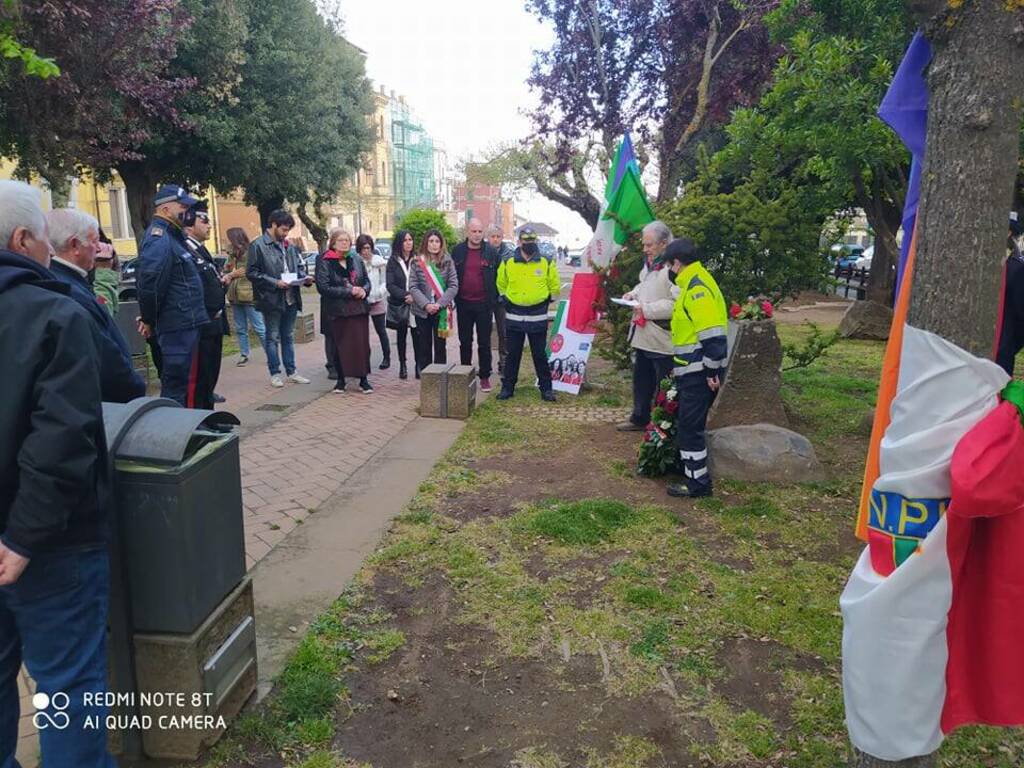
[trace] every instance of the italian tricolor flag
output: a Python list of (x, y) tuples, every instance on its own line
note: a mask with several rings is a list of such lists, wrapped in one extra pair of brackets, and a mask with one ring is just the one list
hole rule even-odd
[[(440, 304), (447, 289), (446, 284), (438, 268), (435, 264), (427, 262), (423, 256), (419, 256), (420, 267), (425, 276), (436, 301)], [(450, 305), (442, 306), (438, 314), (439, 320), (437, 334), (439, 338), (447, 338), (451, 333), (453, 311)]]
[(848, 732), (855, 747), (877, 758), (893, 761), (929, 754), (938, 748), (946, 734), (963, 724), (1024, 725), (1024, 385), (1012, 384), (1003, 369), (905, 321), (914, 272), (916, 207), (925, 149), (928, 94), (924, 77), (931, 55), (926, 39), (916, 36), (879, 112), (900, 134), (915, 157), (904, 220), (905, 241), (899, 270), (899, 293), (884, 363), (856, 533), (867, 542), (840, 599), (843, 621), (843, 684)]

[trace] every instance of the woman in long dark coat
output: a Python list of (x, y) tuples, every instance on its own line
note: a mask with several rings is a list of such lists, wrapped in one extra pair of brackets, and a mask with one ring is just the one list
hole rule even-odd
[(335, 394), (346, 392), (346, 377), (358, 378), (360, 390), (369, 395), (373, 390), (368, 380), (370, 355), (369, 334), (369, 306), (366, 300), (372, 286), (362, 259), (347, 249), (342, 252), (341, 245), (345, 231), (338, 228), (331, 233), (328, 250), (324, 253), (316, 277), (317, 290), (323, 298), (324, 309), (331, 326), (331, 333), (337, 352), (338, 377), (334, 390)]

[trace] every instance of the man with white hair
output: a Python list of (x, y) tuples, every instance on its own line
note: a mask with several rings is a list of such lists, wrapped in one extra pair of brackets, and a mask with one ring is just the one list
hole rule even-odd
[(642, 240), (645, 262), (640, 274), (640, 283), (623, 298), (637, 302), (629, 332), (633, 356), (633, 411), (628, 421), (618, 426), (619, 431), (643, 431), (650, 421), (653, 401), (661, 381), (670, 375), (673, 368), (674, 349), (671, 334), (671, 319), (679, 288), (673, 283), (670, 271), (663, 268), (663, 255), (673, 236), (667, 225), (660, 221), (654, 221), (645, 226), (642, 232)]
[[(106, 708), (92, 704), (106, 692), (106, 627), (109, 597), (109, 570), (106, 538), (109, 498), (107, 452), (102, 414), (96, 330), (86, 311), (68, 297), (69, 287), (50, 273), (50, 244), (37, 190), (20, 182), (0, 181), (0, 357), (6, 365), (0, 395), (0, 766), (14, 766), (20, 710), (17, 676), (23, 662), (36, 684), (37, 722), (55, 724), (39, 730), (43, 765), (88, 768), (114, 768), (106, 747)], [(86, 717), (100, 727), (86, 728)]]
[(94, 269), (96, 256), (99, 246), (99, 225), (94, 217), (77, 209), (57, 209), (47, 213), (50, 242), (54, 250), (50, 269), (59, 280), (69, 286), (71, 297), (86, 310), (98, 334), (101, 389), (103, 401), (122, 403), (144, 396), (146, 392), (145, 382), (133, 368), (129, 347), (110, 314), (106, 311), (93, 291), (89, 281), (89, 273)]

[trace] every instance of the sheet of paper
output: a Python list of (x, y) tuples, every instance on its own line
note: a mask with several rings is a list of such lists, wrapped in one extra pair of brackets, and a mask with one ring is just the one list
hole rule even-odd
[(281, 276), (281, 280), (292, 285), (298, 285), (302, 283), (302, 281), (299, 277), (297, 273), (288, 272), (284, 272)]
[(631, 300), (623, 298), (611, 298), (612, 303), (623, 306), (635, 308), (640, 306), (639, 302), (635, 300)]

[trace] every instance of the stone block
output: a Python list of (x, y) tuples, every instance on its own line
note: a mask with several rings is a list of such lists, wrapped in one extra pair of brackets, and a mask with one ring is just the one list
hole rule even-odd
[[(148, 758), (195, 761), (203, 750), (213, 745), (223, 734), (225, 725), (232, 721), (255, 690), (257, 679), (256, 643), (252, 581), (247, 577), (211, 614), (196, 631), (189, 635), (136, 634), (134, 638), (138, 715), (152, 719), (142, 731), (143, 749)], [(184, 706), (176, 697), (165, 694), (185, 694)], [(163, 700), (151, 695), (163, 693)]]
[(316, 338), (314, 311), (312, 310), (304, 310), (297, 314), (295, 322), (295, 343), (310, 343)]
[(448, 373), (447, 384), (447, 418), (468, 419), (474, 411), (478, 384), (475, 366), (470, 365), (454, 365)]
[(888, 340), (893, 318), (893, 310), (886, 305), (873, 301), (865, 300), (855, 302), (847, 309), (840, 323), (839, 329), (843, 338), (877, 340)]
[(824, 480), (824, 471), (810, 442), (803, 436), (784, 428), (769, 424), (756, 424), (726, 427), (707, 433), (710, 468), (713, 477), (748, 482), (796, 483), (817, 482)]
[(455, 366), (451, 364), (431, 364), (421, 371), (420, 415), (424, 417), (437, 418), (447, 418), (448, 398), (447, 384), (448, 371)]
[(743, 321), (730, 324), (730, 331), (735, 327), (735, 340), (731, 343), (725, 381), (710, 410), (707, 424), (709, 430), (738, 425), (766, 423), (789, 427), (781, 396), (781, 371), (783, 352), (774, 321), (763, 321)]

